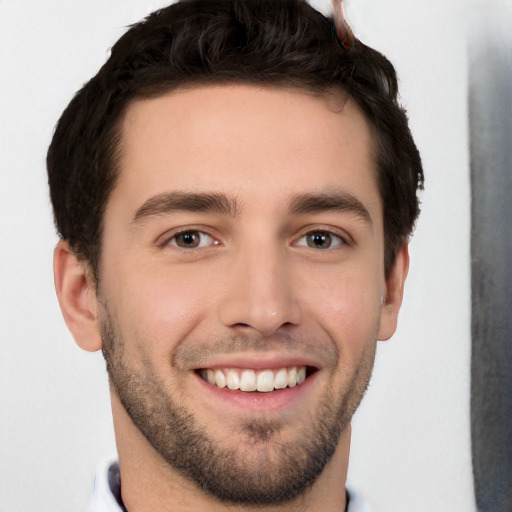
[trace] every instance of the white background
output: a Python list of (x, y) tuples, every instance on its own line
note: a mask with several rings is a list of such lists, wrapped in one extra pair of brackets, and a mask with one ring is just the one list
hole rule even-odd
[[(412, 265), (398, 331), (392, 340), (379, 344), (376, 366), (369, 392), (355, 418), (349, 480), (364, 493), (376, 512), (470, 512), (475, 510), (472, 485), (469, 416), (470, 352), (470, 267), (469, 255), (470, 201), (467, 110), (468, 44), (478, 35), (512, 26), (511, 0), (346, 0), (347, 15), (359, 39), (387, 54), (398, 70), (403, 101), (411, 117), (411, 126), (423, 158), (426, 177), (423, 210), (411, 248)], [(85, 510), (97, 461), (115, 451), (105, 371), (101, 355), (82, 352), (76, 347), (61, 318), (53, 288), (52, 251), (56, 241), (46, 185), (45, 155), (56, 121), (76, 90), (98, 70), (111, 46), (130, 24), (166, 2), (153, 0), (0, 0), (0, 512), (72, 512)], [(314, 3), (327, 13), (328, 1), (318, 0)]]

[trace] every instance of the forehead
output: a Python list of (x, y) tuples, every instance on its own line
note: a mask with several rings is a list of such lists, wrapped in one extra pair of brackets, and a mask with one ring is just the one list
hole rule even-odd
[(183, 89), (150, 99), (137, 99), (128, 107), (122, 123), (120, 175), (112, 200), (120, 197), (136, 204), (149, 197), (175, 189), (179, 190), (232, 192), (238, 196), (254, 197), (254, 201), (287, 191), (290, 195), (308, 192), (328, 192), (330, 188), (358, 188), (361, 194), (365, 188), (376, 194), (376, 181), (372, 154), (371, 131), (363, 115), (353, 100), (340, 93), (332, 93), (321, 96), (298, 90), (250, 85), (213, 85)]

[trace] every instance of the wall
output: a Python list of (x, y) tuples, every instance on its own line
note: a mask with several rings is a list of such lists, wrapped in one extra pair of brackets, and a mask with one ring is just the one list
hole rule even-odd
[[(55, 237), (47, 194), (44, 157), (55, 122), (75, 91), (105, 62), (107, 48), (123, 33), (124, 27), (161, 5), (163, 1), (109, 0), (0, 0), (0, 444), (0, 512), (85, 510), (97, 461), (115, 450), (104, 366), (100, 355), (80, 352), (65, 328), (53, 290), (51, 263)], [(411, 248), (412, 265), (398, 332), (392, 340), (380, 344), (371, 387), (354, 421), (350, 481), (364, 493), (377, 512), (469, 512), (475, 509), (472, 484), (469, 415), (470, 355), (469, 178), (467, 108), (467, 22), (477, 1), (346, 0), (346, 8), (354, 30), (362, 40), (386, 54), (398, 68), (403, 100), (410, 114), (412, 129), (422, 154), (427, 178), (422, 213)], [(327, 11), (327, 1), (316, 1), (316, 5)], [(494, 2), (495, 9), (510, 2)]]

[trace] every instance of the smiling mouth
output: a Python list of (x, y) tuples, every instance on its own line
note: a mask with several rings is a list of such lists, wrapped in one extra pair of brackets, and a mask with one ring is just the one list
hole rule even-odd
[(262, 392), (264, 393), (287, 388), (292, 388), (303, 383), (306, 379), (316, 371), (315, 368), (307, 366), (293, 366), (276, 369), (264, 369), (260, 370), (231, 368), (201, 369), (197, 371), (198, 375), (205, 381), (214, 386), (220, 388), (227, 388), (234, 391), (251, 392)]

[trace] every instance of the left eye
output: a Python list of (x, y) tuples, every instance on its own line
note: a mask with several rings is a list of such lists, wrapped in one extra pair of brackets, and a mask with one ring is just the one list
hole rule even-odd
[(339, 246), (344, 243), (343, 239), (339, 236), (332, 233), (328, 231), (316, 230), (317, 231), (312, 231), (302, 236), (297, 242), (297, 246), (307, 247), (315, 249), (331, 249)]
[(195, 230), (187, 230), (176, 234), (170, 239), (169, 243), (172, 245), (182, 249), (193, 249), (206, 247), (211, 245), (215, 243), (214, 239), (209, 235), (201, 231)]

